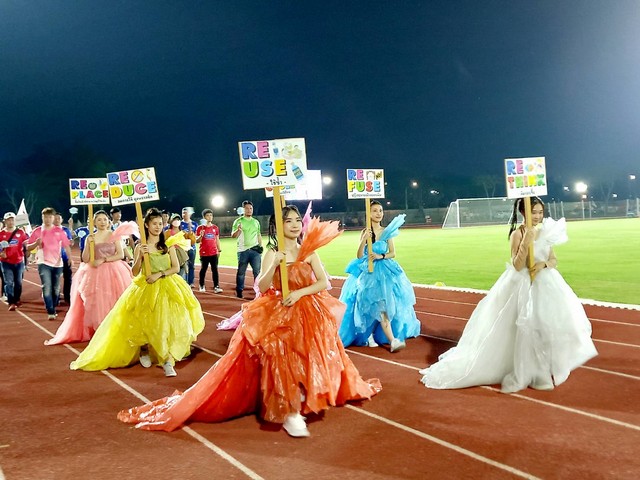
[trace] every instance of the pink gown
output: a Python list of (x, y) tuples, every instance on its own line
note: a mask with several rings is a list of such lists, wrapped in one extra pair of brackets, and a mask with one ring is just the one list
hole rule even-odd
[[(123, 260), (113, 262), (106, 262), (97, 267), (93, 267), (88, 263), (82, 263), (73, 277), (71, 293), (71, 305), (62, 323), (52, 339), (45, 341), (45, 345), (52, 345), (76, 342), (85, 342), (90, 340), (98, 327), (132, 281), (132, 274), (131, 269)], [(116, 245), (111, 242), (95, 244), (95, 259), (113, 256), (116, 252)]]
[[(282, 423), (287, 414), (299, 411), (303, 413), (317, 412), (353, 400), (368, 399), (382, 389), (377, 379), (364, 381), (346, 353), (337, 332), (337, 322), (344, 312), (344, 305), (325, 290), (311, 295), (302, 296), (291, 308), (282, 305), (279, 270), (275, 270), (274, 286), (260, 297), (244, 305), (242, 322), (235, 332), (225, 355), (191, 387), (183, 393), (176, 392), (172, 395), (139, 407), (121, 411), (117, 416), (121, 421), (134, 424), (141, 429), (172, 431), (188, 421), (217, 422), (256, 412), (268, 422)], [(315, 280), (311, 266), (303, 261), (316, 249), (332, 240), (339, 234), (337, 222), (322, 222), (313, 218), (300, 250), (297, 261), (288, 265), (289, 290), (296, 290), (312, 284)]]

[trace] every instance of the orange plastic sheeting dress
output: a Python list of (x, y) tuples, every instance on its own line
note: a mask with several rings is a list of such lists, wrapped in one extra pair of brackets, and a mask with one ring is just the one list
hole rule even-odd
[[(261, 417), (269, 422), (282, 423), (287, 414), (318, 412), (351, 400), (369, 399), (381, 389), (378, 379), (364, 381), (346, 353), (337, 333), (338, 322), (344, 312), (344, 305), (324, 290), (315, 294), (303, 296), (293, 306), (285, 307), (281, 304), (280, 277), (277, 269), (272, 288), (261, 297), (245, 305), (243, 309), (243, 321), (235, 332), (225, 355), (203, 375), (199, 381), (183, 393), (177, 392), (170, 396), (142, 406), (122, 411), (118, 415), (119, 419), (143, 429), (172, 431), (188, 421), (217, 422), (259, 411)], [(311, 266), (303, 261), (318, 248), (326, 244), (339, 235), (337, 222), (322, 222), (313, 218), (300, 249), (297, 261), (288, 265), (289, 287), (291, 291), (311, 285), (315, 280)]]

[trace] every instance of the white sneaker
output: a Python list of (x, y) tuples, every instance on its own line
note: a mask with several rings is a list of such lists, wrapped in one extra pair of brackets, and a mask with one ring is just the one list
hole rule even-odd
[(200, 286), (199, 288), (199, 292), (206, 292), (205, 286)]
[(165, 362), (163, 365), (164, 372), (166, 377), (173, 377), (177, 376), (177, 374), (174, 368), (169, 362)]
[(296, 438), (309, 437), (310, 433), (307, 428), (304, 417), (298, 413), (288, 414), (285, 418), (283, 425), (283, 427), (287, 433), (291, 436)]
[(222, 293), (223, 291), (223, 289), (222, 289), (218, 286), (217, 285), (214, 289), (214, 293)]
[(390, 348), (390, 353), (394, 353), (405, 348), (407, 344), (403, 341), (399, 340), (396, 338), (394, 338), (391, 343)]
[(152, 362), (148, 353), (141, 355), (139, 361), (142, 367), (147, 368), (151, 367), (152, 366)]
[(2, 295), (0, 298), (0, 301), (5, 302), (7, 302), (8, 299), (6, 295)]
[(368, 338), (367, 341), (367, 346), (370, 347), (377, 347), (379, 346), (375, 341), (372, 333)]
[(546, 382), (538, 381), (540, 382), (535, 382), (530, 385), (532, 389), (543, 391), (550, 391), (554, 389), (554, 384), (551, 382)]
[(56, 320), (57, 316), (57, 314), (48, 314), (48, 320)]

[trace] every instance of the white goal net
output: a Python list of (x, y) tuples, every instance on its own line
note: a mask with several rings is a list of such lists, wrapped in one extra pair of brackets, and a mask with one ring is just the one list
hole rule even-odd
[(503, 197), (497, 197), (493, 198), (483, 198), (459, 199), (451, 203), (448, 209), (442, 228), (458, 228), (470, 226), (497, 224), (508, 224), (512, 213), (513, 205), (513, 200)]

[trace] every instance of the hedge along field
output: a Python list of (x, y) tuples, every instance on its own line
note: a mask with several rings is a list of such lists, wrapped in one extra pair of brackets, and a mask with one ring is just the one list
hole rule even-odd
[[(448, 286), (488, 290), (503, 272), (510, 256), (507, 225), (495, 226), (471, 227), (457, 229), (417, 228), (401, 228), (399, 236), (394, 239), (398, 261), (413, 283), (432, 284), (442, 282)], [(569, 241), (554, 248), (558, 261), (558, 270), (580, 298), (640, 305), (640, 220), (636, 218), (568, 222)], [(330, 275), (345, 275), (344, 268), (355, 257), (360, 231), (348, 231), (318, 252)], [(228, 238), (222, 240), (223, 256), (220, 263), (227, 265), (235, 265), (235, 240)]]

